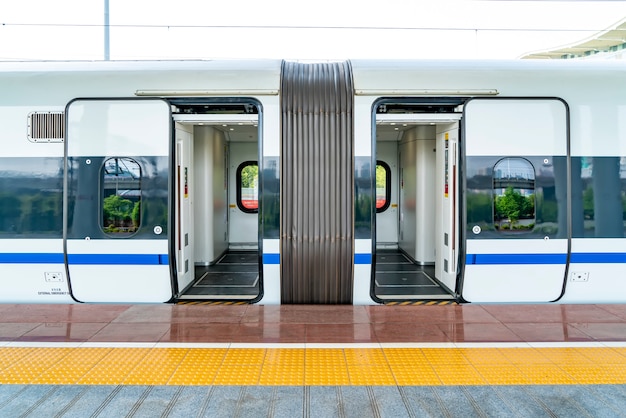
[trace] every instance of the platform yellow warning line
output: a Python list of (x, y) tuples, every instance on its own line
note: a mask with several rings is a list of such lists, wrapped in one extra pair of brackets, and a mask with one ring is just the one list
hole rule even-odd
[(507, 385), (530, 384), (626, 384), (626, 347), (522, 347), (462, 348), (396, 348), (390, 347), (368, 348), (201, 348), (167, 347), (138, 348), (113, 346), (109, 347), (0, 347), (0, 384), (175, 385)]

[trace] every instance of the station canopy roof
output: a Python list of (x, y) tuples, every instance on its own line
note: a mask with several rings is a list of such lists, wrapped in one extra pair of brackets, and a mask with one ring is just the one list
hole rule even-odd
[(599, 32), (591, 37), (576, 43), (548, 50), (533, 52), (520, 57), (522, 59), (553, 59), (576, 58), (590, 56), (599, 53), (607, 53), (626, 49), (626, 19), (624, 19), (604, 31)]

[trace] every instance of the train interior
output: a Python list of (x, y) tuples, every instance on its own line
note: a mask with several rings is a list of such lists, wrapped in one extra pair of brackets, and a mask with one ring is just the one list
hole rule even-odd
[(375, 296), (382, 300), (454, 300), (457, 278), (458, 236), (456, 223), (458, 203), (457, 194), (457, 150), (461, 112), (458, 105), (436, 106), (428, 105), (384, 104), (378, 106), (376, 117), (376, 186), (377, 196), (375, 269), (373, 275)]
[(178, 294), (179, 299), (206, 300), (252, 300), (260, 294), (259, 271), (258, 225), (258, 153), (259, 137), (258, 108), (253, 104), (229, 104), (223, 105), (181, 102), (173, 104), (173, 112), (176, 149), (175, 173), (177, 189), (175, 205), (176, 226), (175, 242)]

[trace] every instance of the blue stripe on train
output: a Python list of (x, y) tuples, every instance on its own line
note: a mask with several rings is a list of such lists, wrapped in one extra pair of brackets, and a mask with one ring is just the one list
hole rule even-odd
[(263, 256), (263, 264), (268, 264), (266, 265), (275, 264), (280, 264), (280, 254), (278, 253), (264, 253)]
[(571, 263), (626, 263), (626, 253), (572, 253), (570, 260)]
[(466, 264), (494, 265), (503, 264), (565, 264), (567, 258), (566, 254), (467, 254), (466, 259)]
[[(169, 258), (167, 254), (68, 254), (68, 264), (95, 265), (165, 265), (169, 263)], [(0, 253), (0, 264), (51, 264), (58, 263), (62, 264), (65, 262), (63, 253)]]
[[(97, 265), (165, 265), (169, 263), (169, 258), (167, 254), (68, 254), (68, 264)], [(566, 264), (566, 254), (466, 254), (466, 264), (480, 265), (533, 264)], [(64, 255), (60, 253), (0, 253), (0, 264), (47, 264), (64, 263)], [(626, 263), (626, 253), (572, 253), (569, 263)], [(372, 255), (367, 253), (359, 253), (354, 255), (354, 264), (371, 264)], [(280, 264), (280, 253), (265, 253), (263, 257), (263, 264)]]
[[(466, 254), (466, 264), (482, 265), (531, 264), (565, 264), (567, 259), (566, 254)], [(570, 263), (626, 263), (626, 253), (572, 253), (570, 259)]]
[(65, 262), (63, 253), (0, 253), (0, 264), (46, 264), (63, 263)]
[(159, 265), (168, 264), (169, 259), (167, 254), (68, 254), (68, 264), (77, 265)]

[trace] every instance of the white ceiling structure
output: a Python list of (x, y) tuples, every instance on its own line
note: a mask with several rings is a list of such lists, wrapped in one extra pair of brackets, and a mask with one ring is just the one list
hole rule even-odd
[(626, 59), (626, 18), (607, 29), (579, 42), (564, 46), (552, 49), (530, 53), (521, 57), (523, 59), (555, 59), (591, 57), (600, 53), (604, 58), (608, 54), (615, 55), (619, 55)]

